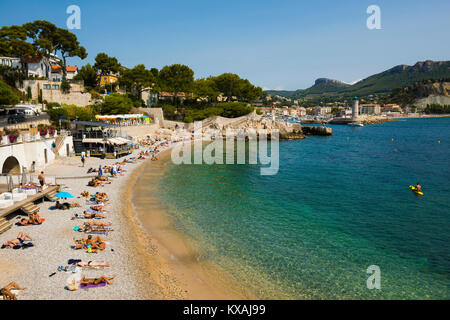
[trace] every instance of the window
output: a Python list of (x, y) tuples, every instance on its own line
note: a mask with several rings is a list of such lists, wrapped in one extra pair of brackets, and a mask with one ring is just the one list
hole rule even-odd
[(57, 90), (59, 89), (59, 85), (54, 85), (56, 84), (52, 85), (52, 89)]
[(44, 84), (43, 87), (45, 89), (50, 89), (50, 84)]

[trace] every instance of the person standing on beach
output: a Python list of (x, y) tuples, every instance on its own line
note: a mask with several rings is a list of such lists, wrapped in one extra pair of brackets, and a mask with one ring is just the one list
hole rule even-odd
[(44, 184), (45, 186), (45, 178), (44, 173), (42, 170), (41, 172), (38, 176), (38, 178), (41, 188), (42, 191), (43, 189)]
[(102, 176), (103, 173), (101, 165), (100, 164), (98, 172), (99, 176)]
[(82, 154), (81, 158), (82, 166), (83, 167), (85, 167), (85, 156)]

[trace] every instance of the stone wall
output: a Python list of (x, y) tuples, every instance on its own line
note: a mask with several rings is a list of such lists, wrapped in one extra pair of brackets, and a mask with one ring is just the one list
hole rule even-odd
[[(46, 80), (23, 80), (23, 86), (18, 89), (26, 94), (29, 86), (31, 88), (32, 98), (34, 100), (38, 100), (40, 90), (42, 90), (42, 99), (48, 102), (55, 102), (61, 104), (66, 104), (80, 106), (86, 106), (94, 103), (91, 94), (84, 92), (84, 87), (79, 83), (70, 83), (71, 86), (70, 93), (65, 94), (60, 90), (61, 82), (50, 81)], [(48, 85), (46, 84), (50, 85), (50, 89), (44, 89), (44, 85)], [(60, 89), (52, 89), (54, 85), (58, 85)]]
[[(44, 138), (27, 136), (25, 135), (18, 139), (18, 142), (14, 143), (9, 143), (8, 139), (5, 135), (0, 142), (0, 170), (2, 170), (6, 159), (13, 157), (18, 161), (21, 171), (23, 166), (30, 170), (34, 160), (36, 170), (38, 170), (42, 167), (52, 162), (56, 157), (56, 156), (52, 149), (52, 143), (56, 141), (57, 136)], [(71, 136), (66, 136), (59, 152), (60, 156), (66, 156), (66, 149), (68, 144), (68, 149), (72, 151), (73, 141)]]

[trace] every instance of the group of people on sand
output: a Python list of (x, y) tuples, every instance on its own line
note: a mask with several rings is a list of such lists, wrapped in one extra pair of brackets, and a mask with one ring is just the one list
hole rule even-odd
[(56, 201), (55, 206), (56, 209), (61, 210), (67, 210), (73, 208), (81, 207), (82, 206), (78, 203), (69, 203), (67, 202), (61, 203), (58, 201)]
[(111, 184), (111, 181), (109, 181), (108, 177), (102, 176), (95, 176), (97, 177), (93, 177), (88, 183), (88, 186), (97, 187), (102, 186), (105, 184)]
[(37, 211), (30, 214), (28, 219), (24, 218), (23, 218), (19, 221), (16, 224), (20, 226), (33, 225), (38, 225), (42, 223), (42, 219)]
[[(109, 200), (107, 194), (103, 192), (97, 192), (93, 195), (86, 190), (81, 193), (82, 198), (86, 199), (89, 208), (83, 211), (82, 218), (89, 219), (94, 219), (105, 218), (105, 206)], [(88, 186), (99, 187), (112, 182), (103, 174), (108, 172), (113, 176), (119, 175), (124, 171), (122, 167), (128, 163), (135, 163), (137, 158), (133, 157), (121, 161), (109, 166), (101, 166), (97, 169), (89, 168), (88, 173), (97, 173), (98, 175), (92, 178), (88, 183)], [(147, 136), (147, 139), (141, 140), (137, 146), (138, 149), (141, 146), (148, 147), (148, 150), (139, 153), (138, 158), (144, 159), (149, 156), (153, 161), (158, 160), (157, 155), (160, 151), (160, 148), (164, 148), (168, 146), (167, 141), (159, 138), (153, 139)], [(102, 251), (106, 249), (107, 242), (98, 235), (94, 236), (90, 234), (86, 237), (76, 241), (81, 244), (81, 248), (87, 248), (89, 252)], [(24, 246), (34, 240), (30, 235), (20, 232), (16, 238), (5, 242), (1, 248), (16, 248)], [(111, 280), (115, 278), (114, 276), (110, 277), (102, 276), (94, 278), (88, 278), (84, 274), (78, 284), (83, 286), (98, 285), (104, 283), (111, 285)], [(69, 259), (69, 263), (72, 267), (91, 268), (109, 267), (111, 264), (100, 261), (92, 261), (84, 262), (80, 260)], [(15, 282), (11, 282), (0, 290), (1, 294), (4, 300), (16, 300), (17, 296), (14, 292), (14, 290), (25, 290)], [(92, 222), (83, 223), (84, 230), (99, 230), (103, 229), (111, 231), (111, 223), (105, 222)], [(39, 224), (43, 221), (38, 212), (33, 212), (28, 219), (23, 219), (18, 222), (19, 225)], [(44, 173), (43, 171), (38, 175), (39, 185), (33, 184), (21, 185), (20, 188), (25, 189), (38, 188), (41, 192), (46, 185)], [(58, 200), (54, 206), (58, 209), (80, 208), (82, 206), (78, 203), (60, 203)], [(84, 167), (85, 158), (82, 161)], [(62, 188), (58, 188), (59, 193)]]

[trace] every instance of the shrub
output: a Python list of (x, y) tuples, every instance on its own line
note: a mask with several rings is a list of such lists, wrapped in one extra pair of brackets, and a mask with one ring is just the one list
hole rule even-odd
[(0, 82), (0, 106), (3, 105), (13, 105), (18, 104), (20, 100), (18, 95), (16, 95), (11, 87), (5, 83), (1, 81)]
[(65, 80), (61, 82), (61, 91), (65, 94), (69, 93), (71, 88), (71, 87), (70, 83), (66, 80)]

